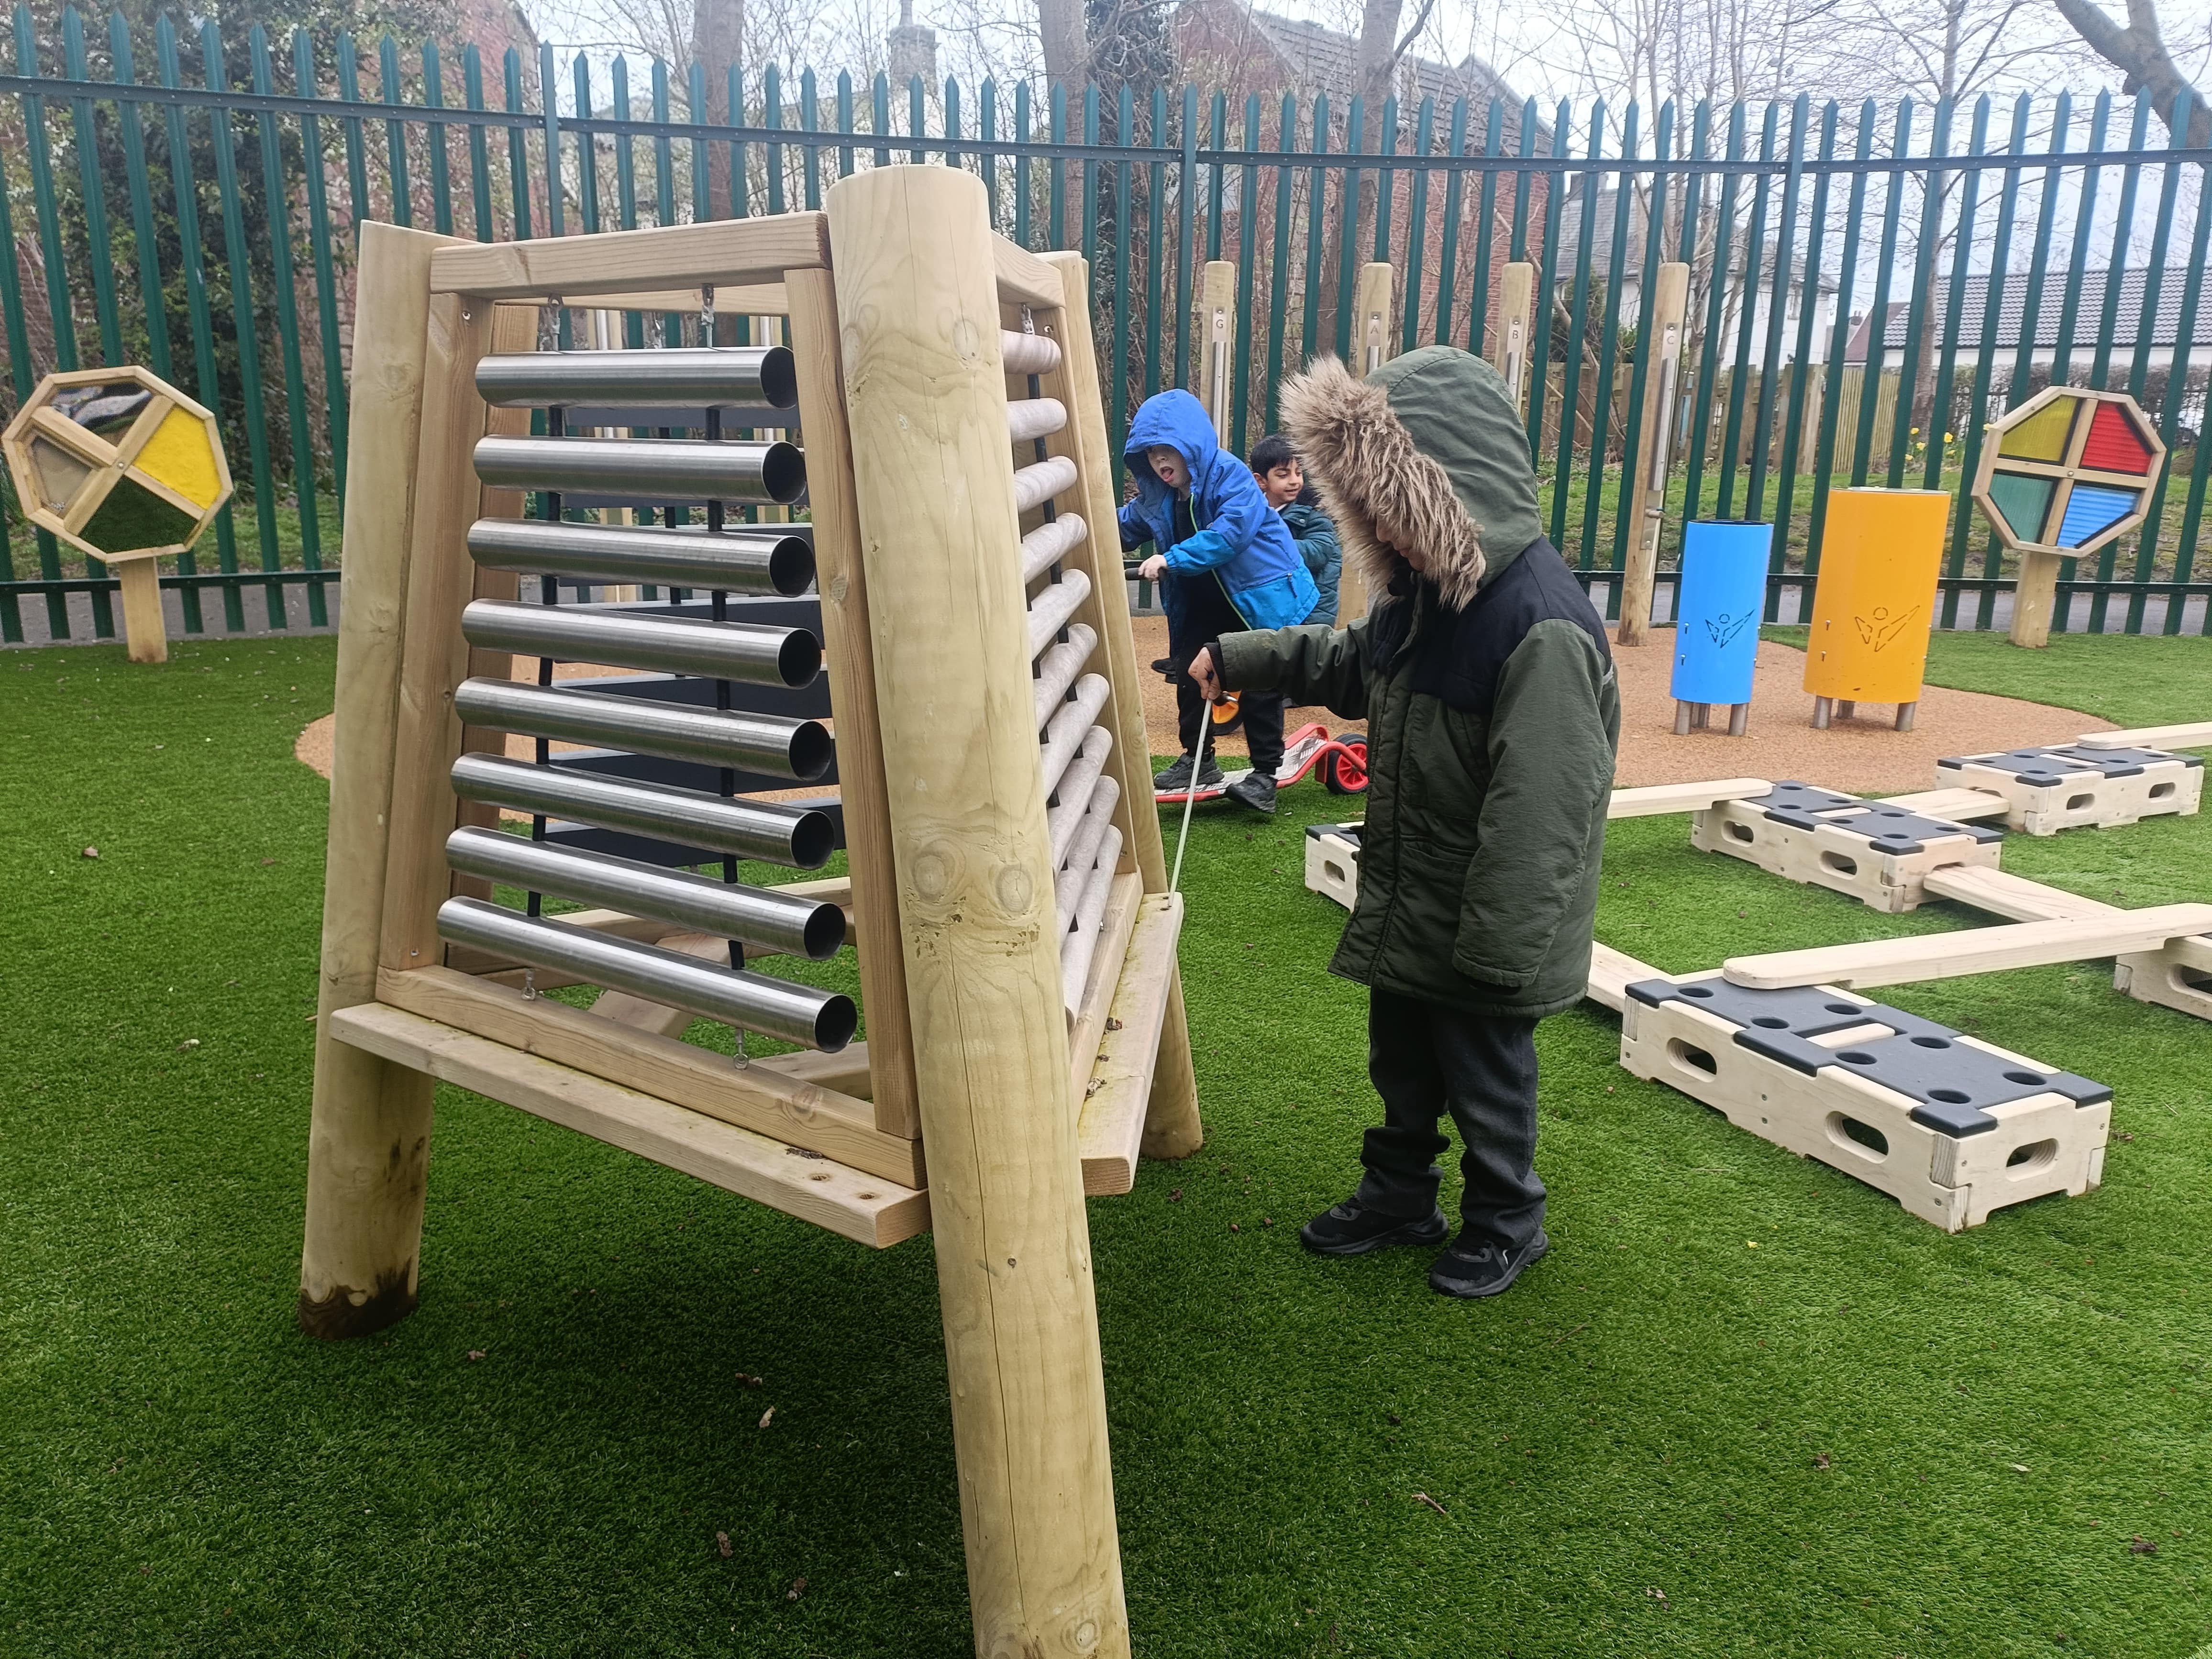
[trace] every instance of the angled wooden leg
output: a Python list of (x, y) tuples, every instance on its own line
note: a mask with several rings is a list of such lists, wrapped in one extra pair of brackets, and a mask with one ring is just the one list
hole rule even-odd
[(431, 252), (451, 239), (374, 222), (362, 227), (349, 448), (349, 480), (337, 670), (336, 767), (332, 781), (299, 1322), (307, 1334), (328, 1339), (366, 1334), (404, 1317), (415, 1306), (434, 1084), (429, 1077), (332, 1039), (328, 1027), (333, 1012), (374, 1000), (396, 748), (404, 606), (413, 538), (414, 477), (423, 398)]

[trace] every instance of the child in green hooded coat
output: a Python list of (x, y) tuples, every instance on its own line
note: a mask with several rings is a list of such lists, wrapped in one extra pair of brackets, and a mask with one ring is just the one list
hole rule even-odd
[(1543, 1184), (1536, 1176), (1537, 1021), (1580, 1000), (1589, 969), (1605, 823), (1620, 727), (1619, 691), (1604, 627), (1573, 574), (1541, 532), (1534, 477), (1519, 416), (1495, 370), (1463, 350), (1433, 345), (1395, 359), (1363, 382), (1328, 359), (1284, 386), (1285, 427), (1371, 596), (1370, 612), (1341, 629), (1311, 624), (1226, 635), (1194, 658), (1188, 672), (1207, 696), (1224, 688), (1274, 690), (1369, 723), (1370, 777), (1358, 899), (1331, 969), (1370, 987), (1370, 1070), (1385, 1121), (1365, 1133), (1358, 1189), (1302, 1230), (1308, 1248), (1331, 1255), (1443, 1243), (1451, 1230), (1439, 1206), (1440, 1118), (1449, 1111), (1463, 1139), (1461, 1232), (1431, 1267), (1431, 1286), (1454, 1297), (1494, 1296), (1546, 1252)]

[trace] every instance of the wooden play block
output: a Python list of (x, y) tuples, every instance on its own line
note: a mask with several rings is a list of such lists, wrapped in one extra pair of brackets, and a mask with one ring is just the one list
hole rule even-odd
[[(2018, 1054), (1829, 986), (1779, 992), (1744, 991), (1709, 976), (1645, 981), (1628, 988), (1623, 1006), (1621, 1064), (1636, 1075), (1664, 1083), (1720, 1111), (1736, 1127), (1839, 1170), (1895, 1198), (1906, 1211), (1952, 1233), (1980, 1224), (1999, 1208), (2057, 1193), (2079, 1197), (2098, 1185), (2109, 1128), (2110, 1091)], [(1940, 1067), (1918, 1075), (1920, 1056), (1940, 1060)]]
[(1356, 906), (1358, 886), (1358, 865), (1362, 823), (1308, 825), (1305, 834), (1304, 884), (1308, 890), (1330, 898), (1349, 910)]
[(2202, 758), (2148, 748), (2076, 745), (2041, 745), (1992, 754), (1944, 758), (1938, 761), (1937, 782), (1962, 785), (2002, 799), (2007, 827), (2033, 836), (2050, 836), (2067, 829), (2120, 827), (2157, 814), (2193, 815), (2199, 808), (2203, 781)]
[(1796, 782), (1784, 782), (1765, 795), (1723, 800), (1695, 812), (1692, 824), (1692, 846), (1743, 860), (1790, 880), (1827, 887), (1892, 915), (1911, 911), (1923, 901), (1924, 878), (1932, 870), (1958, 865), (1996, 866), (2002, 832), (1915, 812), (1908, 807), (1854, 797)]

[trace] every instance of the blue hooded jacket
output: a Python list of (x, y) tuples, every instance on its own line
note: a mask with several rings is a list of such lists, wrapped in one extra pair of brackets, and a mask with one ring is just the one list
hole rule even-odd
[[(1248, 628), (1267, 629), (1303, 623), (1318, 602), (1318, 592), (1283, 520), (1268, 504), (1246, 464), (1221, 448), (1203, 405), (1188, 391), (1167, 391), (1145, 401), (1133, 418), (1124, 452), (1136, 477), (1138, 494), (1118, 515), (1124, 548), (1151, 541), (1164, 556), (1170, 571), (1188, 580), (1213, 573)], [(1197, 532), (1178, 542), (1175, 537), (1174, 495), (1152, 470), (1145, 453), (1152, 446), (1170, 446), (1183, 457), (1192, 477), (1191, 519)]]

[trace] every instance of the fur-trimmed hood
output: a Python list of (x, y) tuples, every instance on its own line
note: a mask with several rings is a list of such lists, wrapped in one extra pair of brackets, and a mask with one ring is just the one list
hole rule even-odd
[(1501, 377), (1485, 362), (1457, 348), (1430, 345), (1399, 357), (1359, 381), (1336, 359), (1326, 356), (1284, 384), (1281, 398), (1285, 425), (1341, 536), (1346, 563), (1360, 572), (1370, 593), (1389, 590), (1411, 571), (1406, 561), (1376, 533), (1378, 522), (1426, 555), (1428, 572), (1447, 608), (1463, 609), (1486, 580), (1510, 564), (1542, 532), (1524, 430)]

